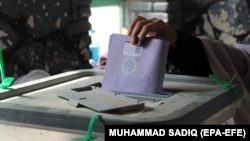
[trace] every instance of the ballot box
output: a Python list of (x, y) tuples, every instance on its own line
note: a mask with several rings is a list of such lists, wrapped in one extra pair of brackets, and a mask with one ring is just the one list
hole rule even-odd
[[(90, 120), (93, 115), (99, 115), (95, 121), (93, 127), (93, 133), (97, 136), (97, 140), (104, 140), (104, 131), (105, 125), (115, 125), (120, 124), (124, 125), (139, 124), (167, 125), (192, 124), (221, 124), (233, 116), (239, 103), (239, 97), (230, 91), (224, 88), (208, 77), (198, 77), (182, 75), (166, 74), (164, 78), (162, 93), (158, 94), (123, 93), (104, 91), (101, 88), (104, 72), (104, 70), (86, 69), (88, 70), (76, 70), (16, 85), (1, 91), (0, 96), (0, 135), (3, 140), (28, 140), (30, 139), (38, 141), (57, 140), (71, 140), (72, 138), (79, 137), (87, 133)], [(241, 87), (237, 85), (232, 85), (232, 89), (241, 93)]]

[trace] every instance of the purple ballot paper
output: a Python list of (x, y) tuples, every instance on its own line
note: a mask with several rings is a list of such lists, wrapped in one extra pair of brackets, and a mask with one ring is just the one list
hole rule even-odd
[(166, 65), (169, 47), (169, 43), (165, 40), (146, 38), (141, 46), (132, 45), (130, 42), (130, 36), (119, 34), (112, 34), (110, 37), (107, 59), (102, 86), (101, 88), (109, 91), (120, 92), (139, 93), (143, 93), (158, 94), (162, 92), (163, 81), (164, 79), (164, 75), (166, 71)]

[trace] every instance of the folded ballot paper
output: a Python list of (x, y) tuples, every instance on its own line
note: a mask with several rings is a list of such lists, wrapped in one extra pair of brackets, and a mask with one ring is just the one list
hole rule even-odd
[(169, 47), (169, 43), (165, 40), (146, 38), (141, 46), (132, 45), (130, 42), (130, 36), (119, 34), (111, 34), (110, 38), (107, 59), (102, 86), (102, 89), (115, 92), (120, 92), (139, 93), (160, 94), (162, 91), (164, 76), (166, 69), (166, 65)]

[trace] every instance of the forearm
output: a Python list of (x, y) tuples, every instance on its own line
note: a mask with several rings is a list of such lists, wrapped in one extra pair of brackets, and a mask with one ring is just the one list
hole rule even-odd
[(183, 33), (184, 32), (177, 31), (177, 40), (175, 45), (176, 46), (171, 48), (169, 54), (169, 58), (168, 58), (170, 62), (183, 72), (188, 75), (207, 76), (212, 73), (209, 63), (205, 52), (201, 40), (194, 36)]

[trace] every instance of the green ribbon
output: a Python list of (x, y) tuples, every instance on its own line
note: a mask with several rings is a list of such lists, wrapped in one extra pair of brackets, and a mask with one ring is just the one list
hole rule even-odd
[(0, 88), (4, 89), (8, 89), (8, 88), (12, 83), (14, 80), (14, 78), (12, 77), (5, 77), (4, 62), (3, 62), (2, 47), (0, 43), (0, 66), (1, 80)]
[(92, 116), (89, 123), (88, 128), (87, 135), (77, 138), (74, 138), (71, 140), (76, 141), (90, 141), (96, 139), (97, 137), (92, 135), (92, 132), (94, 125), (95, 120), (100, 116), (97, 114), (96, 114), (92, 115)]

